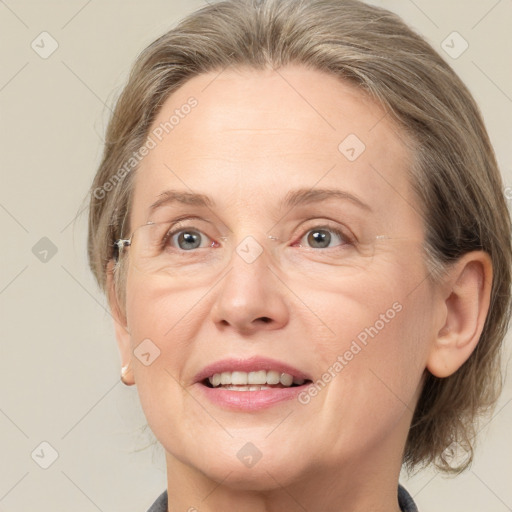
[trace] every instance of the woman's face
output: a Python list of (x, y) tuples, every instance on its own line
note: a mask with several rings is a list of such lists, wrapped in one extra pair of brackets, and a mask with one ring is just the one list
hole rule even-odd
[[(122, 351), (130, 352), (140, 400), (151, 429), (166, 450), (169, 464), (183, 464), (212, 478), (242, 488), (265, 489), (334, 471), (345, 471), (368, 460), (399, 461), (419, 391), (433, 333), (434, 296), (421, 250), (424, 232), (419, 205), (407, 177), (411, 159), (403, 144), (403, 136), (382, 109), (354, 88), (329, 75), (299, 67), (287, 67), (277, 71), (227, 70), (194, 77), (167, 99), (152, 127), (147, 153), (137, 172), (130, 221), (133, 228), (149, 222), (176, 221), (162, 251), (147, 259), (150, 228), (128, 250), (126, 317), (129, 334), (121, 340)], [(242, 391), (208, 387), (197, 379), (225, 371), (225, 378), (272, 381), (276, 374), (264, 370), (290, 373), (301, 386)], [(172, 200), (166, 191), (208, 196), (209, 202)]]

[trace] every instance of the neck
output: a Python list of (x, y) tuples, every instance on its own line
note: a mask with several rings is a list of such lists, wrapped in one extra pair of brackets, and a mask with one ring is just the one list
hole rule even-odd
[(324, 465), (309, 466), (307, 474), (294, 475), (286, 481), (277, 471), (270, 471), (262, 465), (263, 459), (251, 469), (250, 479), (247, 475), (240, 475), (236, 469), (227, 468), (222, 475), (208, 475), (178, 460), (166, 452), (168, 483), (169, 512), (185, 511), (190, 512), (217, 512), (221, 510), (235, 510), (239, 512), (280, 512), (285, 509), (289, 512), (368, 512), (400, 512), (397, 496), (398, 482), (401, 465), (401, 452), (398, 458), (396, 447), (392, 450), (381, 446), (377, 453), (373, 448), (367, 454), (359, 454), (356, 460), (348, 461), (328, 467)]

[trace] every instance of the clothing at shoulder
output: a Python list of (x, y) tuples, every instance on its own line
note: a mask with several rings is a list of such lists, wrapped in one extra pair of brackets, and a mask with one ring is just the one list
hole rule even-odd
[(147, 512), (167, 512), (168, 510), (168, 499), (167, 490), (165, 490), (150, 507)]
[(418, 512), (418, 508), (410, 495), (406, 489), (399, 483), (398, 490), (398, 499), (401, 512)]
[[(419, 512), (412, 498), (409, 494), (406, 489), (399, 484), (398, 489), (398, 499), (401, 512)], [(150, 508), (147, 512), (167, 512), (168, 508), (168, 501), (167, 490), (165, 490), (157, 499)]]

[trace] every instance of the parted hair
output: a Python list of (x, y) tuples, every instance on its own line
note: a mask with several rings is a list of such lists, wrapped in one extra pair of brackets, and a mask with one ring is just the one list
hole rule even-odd
[[(413, 164), (409, 168), (409, 180), (418, 197), (425, 228), (424, 252), (432, 280), (441, 279), (446, 269), (463, 255), (474, 250), (485, 250), (492, 260), (493, 276), (490, 307), (479, 342), (468, 360), (453, 374), (445, 378), (438, 378), (428, 372), (414, 414), (402, 460), (410, 472), (432, 463), (441, 471), (455, 473), (466, 469), (472, 461), (479, 417), (492, 411), (502, 388), (501, 348), (509, 324), (511, 301), (511, 224), (498, 165), (479, 109), (467, 88), (453, 70), (429, 44), (392, 12), (354, 0), (224, 0), (209, 5), (191, 14), (141, 52), (133, 66), (127, 83), (118, 98), (107, 128), (103, 156), (90, 190), (88, 252), (90, 267), (100, 287), (106, 292), (108, 263), (116, 260), (115, 240), (130, 233), (129, 218), (134, 177), (138, 166), (121, 175), (119, 171), (147, 139), (150, 128), (164, 101), (188, 80), (199, 74), (223, 70), (228, 67), (274, 68), (295, 64), (326, 72), (358, 88), (381, 105), (410, 144)], [(115, 264), (114, 279), (120, 303), (125, 299), (123, 272)], [(467, 454), (462, 460), (452, 459), (449, 446), (460, 446)]]

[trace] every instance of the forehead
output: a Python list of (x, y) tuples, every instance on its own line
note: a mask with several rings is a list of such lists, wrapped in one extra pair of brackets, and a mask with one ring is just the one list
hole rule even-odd
[(298, 66), (289, 66), (278, 70), (231, 69), (199, 75), (189, 80), (166, 100), (152, 125), (149, 135), (155, 145), (142, 160), (135, 180), (132, 219), (139, 224), (146, 221), (150, 206), (164, 190), (179, 190), (207, 194), (213, 197), (218, 208), (243, 208), (249, 216), (261, 210), (263, 203), (271, 209), (290, 189), (305, 187), (331, 187), (342, 188), (379, 209), (388, 211), (392, 200), (397, 214), (406, 214), (412, 200), (407, 171), (410, 164), (410, 156), (403, 144), (404, 137), (381, 106), (355, 87), (327, 73)]

